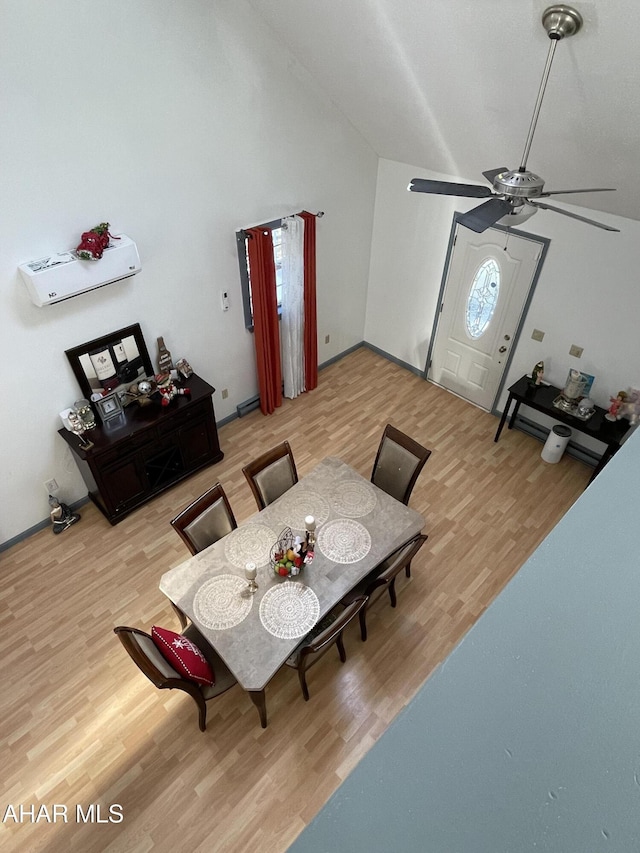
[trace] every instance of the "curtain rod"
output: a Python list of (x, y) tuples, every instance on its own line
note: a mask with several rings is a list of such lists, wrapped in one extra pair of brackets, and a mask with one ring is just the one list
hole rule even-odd
[[(242, 236), (242, 238), (253, 238), (247, 232), (253, 228), (273, 229), (278, 227), (282, 227), (282, 220), (288, 218), (287, 216), (268, 222), (248, 227), (250, 228), (239, 229), (237, 234)], [(317, 218), (321, 218), (325, 215), (324, 211), (319, 211), (313, 215)], [(290, 214), (293, 215), (300, 215), (298, 214)], [(306, 210), (301, 212), (307, 212)]]

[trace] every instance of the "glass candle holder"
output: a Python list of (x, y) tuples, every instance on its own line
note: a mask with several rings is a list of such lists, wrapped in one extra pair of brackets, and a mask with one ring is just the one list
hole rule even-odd
[(74, 407), (81, 420), (85, 430), (92, 429), (96, 426), (95, 416), (93, 410), (89, 401), (85, 399), (81, 399), (74, 403)]
[(248, 581), (248, 585), (247, 589), (252, 595), (258, 589), (258, 585), (256, 582), (257, 570), (256, 563), (248, 562), (245, 566), (245, 576)]
[(307, 549), (313, 551), (315, 543), (316, 527), (316, 523), (315, 519), (311, 514), (305, 517), (306, 538), (307, 544)]

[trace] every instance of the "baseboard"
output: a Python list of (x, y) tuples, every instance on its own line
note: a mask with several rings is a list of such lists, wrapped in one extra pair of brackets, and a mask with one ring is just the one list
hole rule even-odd
[[(546, 440), (551, 430), (527, 418), (518, 415), (515, 420), (514, 427), (544, 443)], [(601, 457), (597, 453), (574, 442), (570, 441), (567, 446), (565, 453), (575, 459), (595, 468)]]
[(425, 371), (414, 366), (392, 355), (372, 344), (364, 341), (361, 345), (379, 355), (420, 377), (421, 378), (426, 379)]

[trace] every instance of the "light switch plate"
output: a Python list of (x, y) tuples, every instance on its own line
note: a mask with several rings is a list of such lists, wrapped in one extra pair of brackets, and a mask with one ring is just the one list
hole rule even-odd
[(572, 356), (579, 358), (582, 356), (583, 352), (583, 348), (576, 345), (572, 345), (570, 348), (569, 353)]
[(543, 339), (545, 334), (542, 330), (534, 329), (531, 336), (533, 340), (541, 342)]

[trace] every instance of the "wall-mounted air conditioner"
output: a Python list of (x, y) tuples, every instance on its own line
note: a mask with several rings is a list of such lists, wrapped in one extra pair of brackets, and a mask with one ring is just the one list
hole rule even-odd
[(33, 302), (38, 306), (52, 304), (132, 276), (142, 269), (136, 244), (125, 235), (118, 235), (104, 251), (102, 257), (95, 261), (78, 259), (74, 252), (61, 253), (27, 263), (22, 264), (18, 267)]

